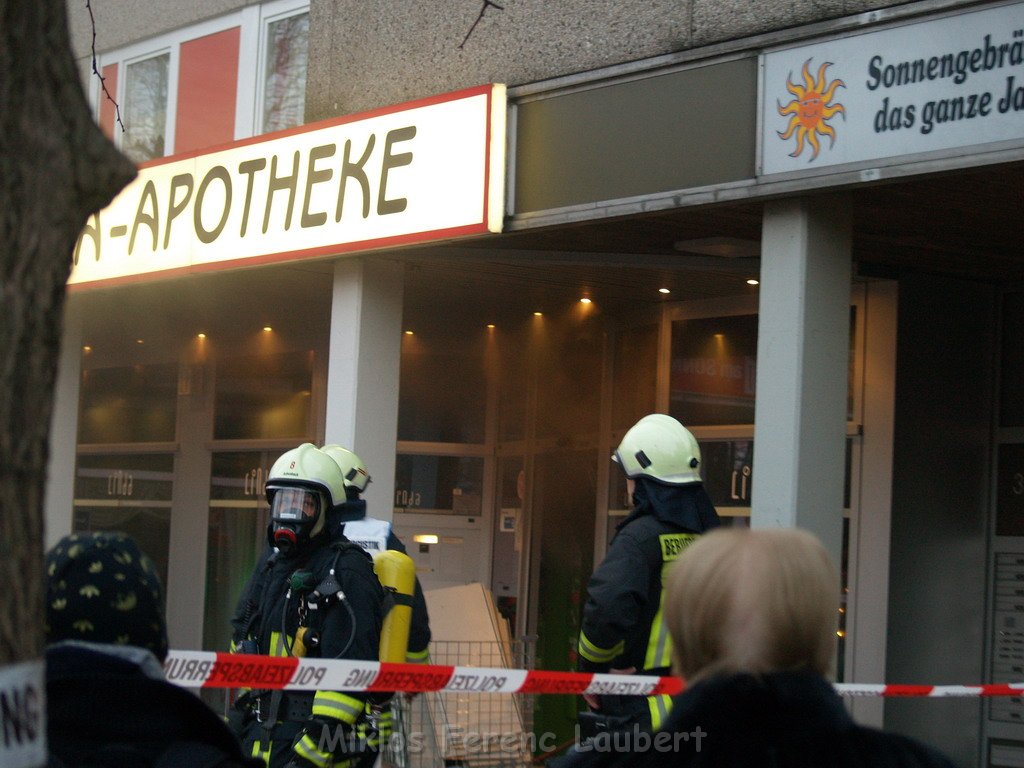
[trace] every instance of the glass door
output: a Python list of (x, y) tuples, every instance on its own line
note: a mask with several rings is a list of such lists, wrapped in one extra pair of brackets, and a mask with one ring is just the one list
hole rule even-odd
[(223, 651), (229, 648), (231, 633), (230, 621), (243, 588), (254, 568), (260, 554), (267, 545), (266, 530), (269, 518), (269, 509), (263, 492), (267, 474), (273, 462), (282, 451), (231, 451), (213, 453), (212, 458), (209, 510), (205, 609), (203, 647), (208, 650)]

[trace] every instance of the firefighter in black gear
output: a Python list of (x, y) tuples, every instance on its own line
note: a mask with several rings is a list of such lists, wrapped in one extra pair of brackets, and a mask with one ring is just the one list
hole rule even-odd
[[(364, 462), (353, 452), (339, 445), (331, 444), (322, 446), (321, 450), (335, 460), (343, 474), (345, 486), (345, 502), (337, 505), (328, 517), (333, 528), (336, 524), (348, 539), (359, 545), (371, 555), (388, 550), (392, 550), (407, 554), (407, 548), (394, 532), (390, 522), (367, 516), (367, 503), (361, 497), (371, 479)], [(417, 577), (412, 604), (412, 617), (405, 663), (426, 663), (428, 659), (429, 644), (431, 636), (427, 606), (421, 585)]]
[[(372, 556), (390, 550), (406, 554), (406, 548), (393, 530), (390, 522), (367, 516), (367, 502), (360, 497), (372, 479), (365, 464), (355, 452), (336, 444), (326, 444), (320, 449), (335, 461), (344, 478), (345, 494), (343, 502), (335, 506), (328, 515), (328, 523), (332, 531), (340, 531), (348, 539), (361, 547)], [(420, 582), (415, 578), (408, 641), (405, 653), (405, 663), (427, 663), (431, 636), (427, 606)], [(384, 748), (392, 735), (396, 712), (390, 701), (376, 700), (367, 703), (367, 739), (373, 747)]]
[[(662, 618), (663, 580), (671, 564), (698, 535), (721, 524), (700, 479), (700, 449), (693, 435), (671, 416), (654, 414), (643, 417), (627, 432), (612, 458), (624, 470), (634, 509), (619, 525), (606, 556), (590, 578), (578, 646), (580, 671), (654, 675), (670, 675), (672, 644)], [(581, 733), (636, 728), (651, 732), (658, 730), (669, 710), (670, 696), (658, 695), (649, 697), (609, 696), (584, 696), (593, 713), (581, 713)]]
[[(331, 534), (326, 517), (336, 500), (344, 497), (343, 477), (334, 461), (308, 442), (282, 455), (269, 472), (266, 491), (272, 514), (267, 536), (271, 547), (264, 552), (242, 595), (232, 622), (234, 632), (233, 651), (283, 656), (377, 660), (385, 597), (369, 556), (339, 533)], [(231, 715), (247, 753), (261, 757), (270, 768), (350, 768), (367, 756), (368, 745), (359, 737), (365, 714), (366, 694), (325, 690), (294, 692), (250, 690), (240, 696)]]

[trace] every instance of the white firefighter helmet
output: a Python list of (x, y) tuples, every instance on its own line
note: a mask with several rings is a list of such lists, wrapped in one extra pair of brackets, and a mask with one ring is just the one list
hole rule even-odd
[(323, 531), (328, 510), (345, 499), (344, 480), (335, 461), (310, 443), (306, 443), (281, 455), (271, 468), (266, 484), (266, 496), (271, 508), (271, 521), (268, 532), (268, 540), (286, 555), (302, 550), (308, 541)]
[(665, 414), (651, 414), (642, 418), (627, 431), (612, 457), (623, 469), (627, 477), (633, 479), (645, 477), (667, 485), (680, 485), (701, 482), (699, 467), (701, 460), (700, 448), (695, 438), (679, 421)]
[(335, 462), (343, 475), (345, 487), (354, 489), (358, 494), (363, 492), (371, 479), (363, 462), (357, 454), (337, 444), (329, 444), (322, 447), (321, 451), (331, 457)]

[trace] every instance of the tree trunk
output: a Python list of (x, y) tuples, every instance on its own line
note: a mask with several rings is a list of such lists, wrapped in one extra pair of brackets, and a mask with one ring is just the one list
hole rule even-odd
[(135, 174), (134, 166), (113, 147), (94, 122), (84, 95), (68, 37), (65, 0), (0, 0), (0, 586), (0, 677), (6, 664), (40, 659), (43, 645), (43, 498), (49, 431), (66, 280), (70, 272), (73, 247), (88, 215), (104, 207)]

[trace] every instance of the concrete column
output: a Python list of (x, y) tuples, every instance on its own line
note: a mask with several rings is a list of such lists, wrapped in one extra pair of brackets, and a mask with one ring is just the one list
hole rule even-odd
[(167, 592), (167, 613), (169, 639), (172, 649), (202, 649), (208, 540), (211, 461), (209, 442), (212, 437), (213, 411), (213, 378), (208, 364), (185, 356), (180, 363), (176, 430), (178, 450), (174, 463), (174, 481), (170, 522), (169, 565)]
[(381, 519), (391, 520), (394, 500), (400, 359), (402, 326), (403, 268), (400, 263), (379, 259), (351, 257), (340, 259), (335, 266), (325, 424), (325, 442), (339, 444), (355, 451), (366, 464), (372, 480), (364, 494), (370, 514)]
[(830, 196), (811, 199), (792, 199), (766, 203), (763, 223), (759, 323), (752, 522), (753, 527), (802, 527), (817, 535), (839, 564), (841, 549), (847, 406), (851, 270), (851, 232), (849, 202), (843, 197)]
[(63, 536), (71, 533), (72, 527), (76, 458), (78, 410), (81, 373), (82, 339), (82, 317), (77, 302), (70, 295), (65, 305), (61, 346), (54, 392), (54, 405), (49, 435), (49, 453), (44, 501), (44, 532), (46, 549), (50, 548)]
[[(889, 579), (895, 420), (896, 358), (898, 291), (896, 282), (877, 282), (867, 285), (863, 323), (865, 327), (863, 403), (859, 508), (852, 510), (849, 568), (850, 592), (847, 607), (847, 644), (849, 680), (865, 683), (886, 682), (886, 639), (888, 635)], [(859, 723), (879, 728), (883, 726), (884, 699), (880, 697), (858, 697), (849, 701), (849, 708)]]

